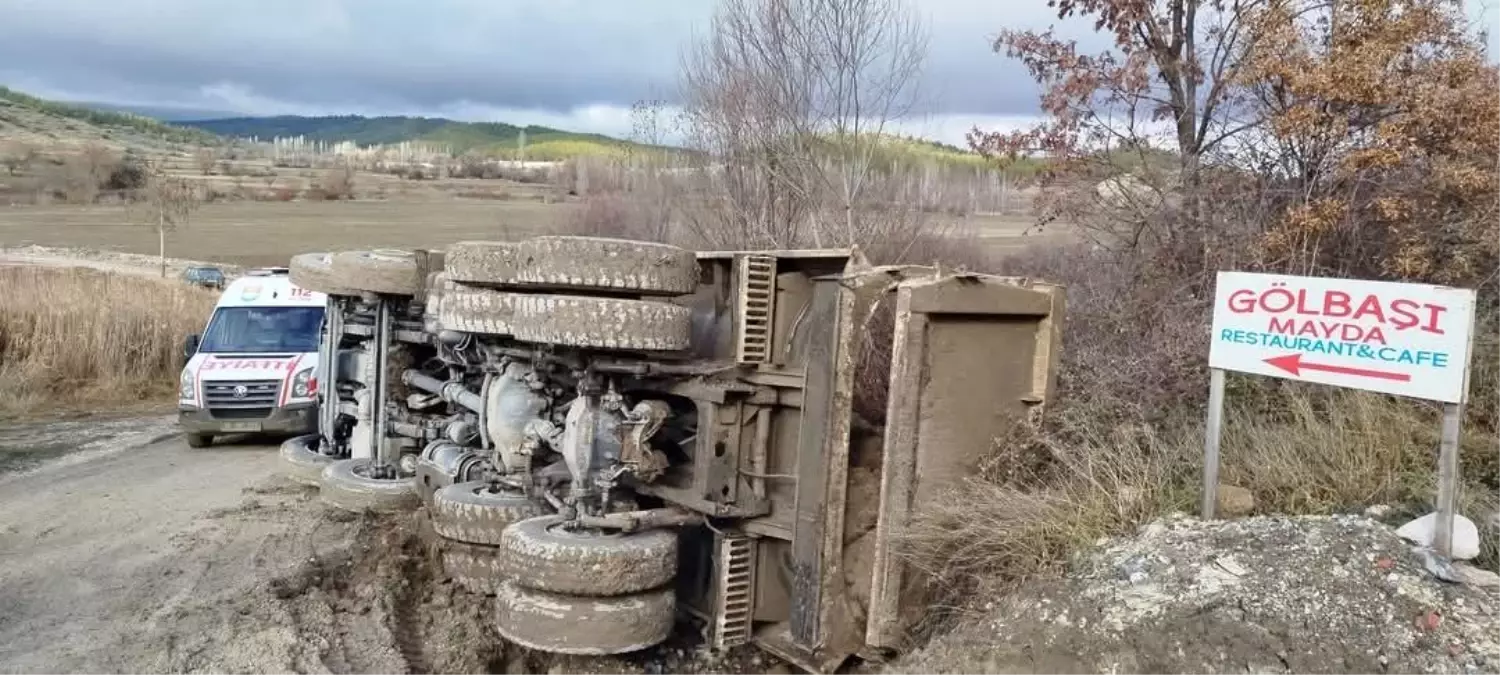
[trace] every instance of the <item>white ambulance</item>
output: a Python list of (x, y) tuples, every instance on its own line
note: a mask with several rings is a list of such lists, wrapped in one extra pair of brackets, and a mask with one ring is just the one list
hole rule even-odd
[(321, 327), (325, 309), (325, 295), (293, 286), (284, 267), (254, 270), (229, 284), (220, 297), (203, 334), (190, 336), (184, 350), (189, 359), (181, 375), (179, 393), (179, 421), (189, 446), (199, 448), (211, 445), (215, 435), (254, 433), (294, 435), (317, 431), (317, 368)]

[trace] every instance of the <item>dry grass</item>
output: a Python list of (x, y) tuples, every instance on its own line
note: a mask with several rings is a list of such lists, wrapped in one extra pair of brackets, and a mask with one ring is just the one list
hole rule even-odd
[(184, 336), (202, 329), (216, 297), (210, 292), (151, 278), (117, 275), (78, 268), (0, 267), (0, 287), (7, 289), (5, 301), (0, 301), (0, 415), (25, 415), (78, 406), (115, 406), (169, 399), (176, 385)]
[[(982, 471), (940, 500), (922, 505), (926, 512), (906, 534), (905, 555), (933, 577), (955, 607), (969, 608), (1021, 581), (1062, 571), (1073, 554), (1106, 536), (1123, 534), (1172, 511), (1198, 512), (1205, 407), (1208, 303), (1185, 292), (1180, 280), (1140, 262), (1079, 247), (1043, 247), (1005, 261), (1000, 271), (1061, 282), (1067, 289), (1068, 313), (1056, 397), (1044, 429), (1019, 431), (1017, 437), (999, 439)], [(1252, 491), (1260, 513), (1297, 515), (1360, 512), (1374, 503), (1394, 506), (1393, 521), (1433, 510), (1440, 411), (1437, 405), (1381, 395), (1230, 374), (1220, 480)], [(1479, 524), (1484, 534), (1481, 562), (1492, 567), (1500, 556), (1491, 517), (1500, 506), (1500, 457), (1495, 453), (1497, 391), (1500, 387), (1500, 343), (1491, 332), (1479, 332), (1461, 450), (1461, 511)], [(1492, 296), (1482, 292), (1480, 326), (1496, 325)]]
[[(1163, 433), (1144, 425), (1111, 428), (1098, 424), (1085, 403), (1063, 412), (1059, 428), (1001, 441), (979, 475), (958, 486), (944, 499), (924, 505), (925, 514), (907, 531), (904, 550), (911, 560), (955, 598), (976, 593), (986, 596), (1028, 579), (1061, 571), (1073, 554), (1103, 537), (1125, 534), (1159, 516), (1176, 511), (1197, 512), (1203, 438), (1201, 425), (1183, 425)], [(1271, 514), (1358, 513), (1373, 503), (1393, 506), (1396, 519), (1430, 512), (1435, 489), (1438, 407), (1363, 392), (1298, 386), (1284, 388), (1279, 409), (1267, 411), (1264, 401), (1230, 405), (1222, 443), (1222, 481), (1249, 489), (1256, 498), (1257, 512)], [(1493, 431), (1472, 428), (1465, 436), (1462, 453), (1465, 478), (1460, 510), (1479, 524), (1484, 537), (1481, 562), (1492, 566), (1497, 556), (1495, 531), (1487, 522), (1500, 503), (1496, 498), (1497, 475)]]

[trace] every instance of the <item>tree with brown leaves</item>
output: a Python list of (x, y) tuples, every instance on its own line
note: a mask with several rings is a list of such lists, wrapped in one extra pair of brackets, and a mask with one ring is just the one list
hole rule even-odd
[(1087, 18), (1114, 42), (1110, 49), (1091, 55), (1051, 31), (1002, 31), (994, 48), (1022, 61), (1042, 88), (1043, 124), (1017, 133), (971, 133), (974, 149), (1001, 158), (1043, 152), (1052, 162), (1050, 213), (1105, 234), (1108, 244), (1136, 250), (1149, 247), (1165, 266), (1203, 281), (1212, 268), (1258, 266), (1314, 274), (1340, 274), (1477, 284), (1493, 278), (1496, 256), (1497, 141), (1500, 137), (1497, 74), (1455, 0), (1050, 0), (1060, 19)]

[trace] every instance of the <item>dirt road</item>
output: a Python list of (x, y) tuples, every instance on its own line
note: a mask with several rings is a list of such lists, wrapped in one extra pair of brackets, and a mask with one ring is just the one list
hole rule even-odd
[[(161, 276), (159, 259), (153, 256), (86, 249), (51, 247), (32, 245), (0, 249), (0, 266), (83, 267), (111, 273), (148, 278), (157, 278)], [(167, 279), (175, 281), (185, 267), (193, 265), (216, 265), (232, 276), (239, 268), (216, 263), (167, 257)]]
[[(10, 455), (9, 471), (0, 480), (0, 672), (79, 672), (528, 673), (762, 672), (780, 665), (750, 649), (713, 657), (696, 648), (691, 638), (621, 658), (558, 657), (507, 646), (493, 633), (490, 599), (466, 593), (444, 579), (414, 525), (420, 514), (384, 518), (354, 516), (322, 506), (314, 491), (278, 477), (276, 447), (254, 441), (190, 450), (174, 432), (169, 417), (39, 425), (0, 431), (0, 459)], [(14, 459), (23, 445), (48, 453), (46, 462), (29, 465)], [(59, 454), (70, 434), (81, 451)]]
[[(274, 633), (265, 637), (253, 661), (226, 654), (205, 662), (199, 659), (210, 631), (193, 637), (178, 624), (215, 602), (251, 591), (251, 587), (314, 555), (312, 540), (298, 535), (318, 526), (295, 508), (306, 499), (299, 489), (262, 486), (273, 470), (276, 453), (265, 445), (241, 444), (191, 451), (176, 437), (140, 445), (123, 442), (101, 454), (70, 457), (0, 479), (0, 511), (5, 514), (0, 535), (0, 645), (0, 670), (69, 672), (268, 668), (294, 664), (295, 641), (289, 627), (279, 654)], [(172, 432), (165, 422), (157, 422), (160, 432)], [(272, 517), (253, 517), (256, 511), (267, 511)]]
[[(135, 430), (107, 449), (74, 454), (0, 477), (0, 654), (0, 672), (488, 672), (499, 662), (499, 642), (486, 633), (482, 600), (455, 596), (449, 584), (429, 583), (422, 552), (403, 522), (356, 517), (325, 509), (312, 491), (277, 477), (275, 447), (252, 441), (192, 450), (177, 437), (132, 444), (144, 424), (137, 420), (112, 423)], [(157, 419), (155, 429), (171, 433), (169, 422)]]

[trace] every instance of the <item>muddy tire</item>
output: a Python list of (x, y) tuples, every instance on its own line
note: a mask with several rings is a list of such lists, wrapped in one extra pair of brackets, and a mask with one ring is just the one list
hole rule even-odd
[(384, 249), (371, 251), (348, 251), (332, 254), (332, 280), (336, 285), (361, 291), (392, 295), (415, 296), (423, 293), (423, 274), (417, 257), (410, 251)]
[(450, 278), (457, 281), (540, 290), (569, 290), (602, 291), (646, 295), (682, 295), (695, 292), (700, 272), (692, 251), (664, 244), (608, 238), (569, 236), (540, 236), (517, 242), (462, 242), (449, 247), (446, 260)]
[(445, 540), (441, 545), (441, 565), (444, 575), (458, 586), (471, 593), (491, 596), (495, 595), (502, 580), (502, 573), (498, 558), (499, 548)]
[(517, 254), (515, 242), (479, 241), (465, 241), (452, 244), (446, 249), (443, 269), (447, 278), (453, 281), (486, 284), (504, 284), (515, 278)]
[(315, 487), (320, 485), (322, 473), (336, 459), (320, 453), (312, 448), (320, 440), (317, 434), (308, 434), (292, 438), (282, 443), (279, 453), (282, 472), (286, 477), (295, 482)]
[(209, 447), (212, 445), (214, 437), (210, 434), (192, 433), (186, 433), (183, 438), (189, 448), (200, 449)]
[(685, 349), (689, 346), (691, 334), (691, 310), (687, 307), (660, 302), (598, 297), (558, 295), (517, 295), (513, 317), (514, 337), (522, 341), (590, 348), (664, 351)]
[(382, 479), (368, 477), (368, 470), (375, 462), (370, 459), (345, 459), (332, 462), (323, 471), (320, 481), (320, 497), (325, 504), (351, 512), (397, 512), (415, 508), (420, 502), (412, 478)]
[(564, 518), (552, 514), (516, 522), (504, 530), (500, 544), (506, 575), (529, 589), (573, 595), (601, 597), (633, 594), (668, 584), (677, 574), (678, 537), (675, 529), (653, 529), (632, 533), (575, 533), (563, 528)]
[(515, 330), (514, 317), (518, 299), (523, 297), (517, 294), (486, 288), (450, 283), (441, 292), (441, 299), (438, 306), (438, 324), (444, 329), (470, 333), (493, 335), (513, 335)]
[(459, 542), (495, 546), (499, 544), (505, 528), (515, 522), (546, 514), (550, 511), (518, 492), (503, 491), (491, 492), (487, 482), (475, 481), (454, 484), (437, 490), (432, 496), (431, 515), (434, 528), (442, 537)]
[(666, 244), (606, 238), (571, 236), (540, 236), (520, 242), (514, 284), (545, 289), (582, 289), (604, 291), (620, 291), (646, 295), (682, 295), (694, 292), (698, 285), (699, 271), (695, 254), (688, 250)]
[(521, 646), (546, 652), (582, 655), (602, 655), (626, 653), (648, 648), (665, 640), (672, 632), (675, 613), (675, 593), (670, 586), (645, 592), (613, 597), (581, 597), (527, 589), (507, 579), (498, 585), (495, 604), (496, 629), (502, 637)]
[(333, 295), (350, 296), (360, 296), (360, 291), (342, 286), (334, 282), (334, 273), (332, 267), (333, 253), (316, 252), (296, 255), (291, 258), (290, 267), (290, 279), (294, 286), (311, 291)]

